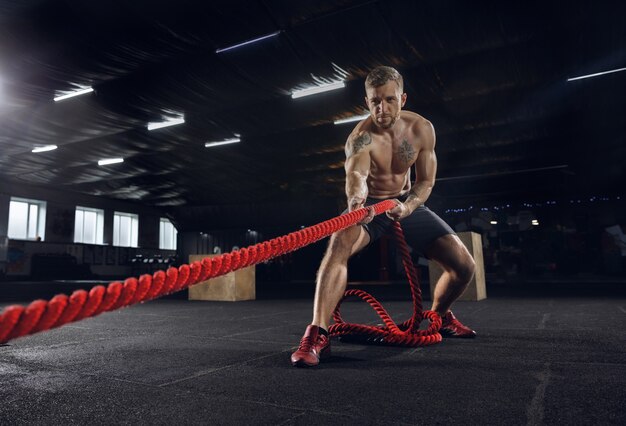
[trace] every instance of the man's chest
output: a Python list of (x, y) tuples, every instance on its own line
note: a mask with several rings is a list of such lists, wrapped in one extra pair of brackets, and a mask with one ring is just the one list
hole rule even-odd
[(374, 141), (371, 153), (372, 162), (375, 167), (391, 173), (404, 173), (416, 161), (419, 151), (419, 147), (415, 138), (403, 137), (392, 140), (390, 138)]

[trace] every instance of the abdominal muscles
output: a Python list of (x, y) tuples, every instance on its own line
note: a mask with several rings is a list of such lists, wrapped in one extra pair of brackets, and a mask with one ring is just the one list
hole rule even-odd
[(368, 177), (367, 181), (368, 187), (368, 196), (374, 198), (389, 198), (398, 196), (404, 193), (410, 189), (409, 171), (407, 171), (401, 174), (385, 173), (377, 173), (372, 171)]

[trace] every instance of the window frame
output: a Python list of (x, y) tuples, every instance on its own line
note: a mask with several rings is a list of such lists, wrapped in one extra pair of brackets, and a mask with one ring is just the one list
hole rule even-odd
[[(7, 224), (7, 236), (11, 239), (21, 240), (36, 241), (40, 238), (40, 241), (44, 241), (45, 237), (46, 211), (46, 202), (42, 200), (38, 200), (19, 197), (10, 197), (9, 212)], [(11, 224), (11, 209), (12, 203), (19, 203), (26, 204), (26, 231), (25, 235), (18, 235), (12, 233)], [(37, 211), (34, 225), (32, 218), (32, 211), (33, 207), (36, 207)], [(34, 231), (34, 236), (29, 236), (32, 228)]]
[[(91, 244), (95, 244), (102, 245), (104, 240), (104, 210), (90, 207), (80, 206), (76, 206), (75, 211), (75, 218), (74, 235), (73, 239), (74, 243)], [(86, 212), (91, 212), (96, 213), (95, 236), (95, 242), (85, 241), (84, 235), (85, 233), (85, 222), (84, 213)], [(83, 212), (82, 229), (82, 238), (78, 242), (76, 233), (77, 229), (77, 216), (79, 212)]]
[[(161, 217), (159, 223), (159, 249), (164, 250), (177, 250), (177, 236), (178, 232), (176, 228), (172, 222), (167, 218)], [(165, 232), (171, 232), (171, 240), (172, 244), (169, 248), (165, 246)], [(168, 227), (171, 227), (171, 230), (167, 230)]]
[[(114, 211), (113, 222), (113, 246), (121, 247), (125, 247), (138, 248), (138, 237), (139, 219), (139, 215), (137, 214), (125, 212)], [(130, 218), (130, 228), (129, 232), (130, 234), (129, 238), (130, 240), (129, 245), (124, 245), (120, 243), (121, 219), (124, 218)]]

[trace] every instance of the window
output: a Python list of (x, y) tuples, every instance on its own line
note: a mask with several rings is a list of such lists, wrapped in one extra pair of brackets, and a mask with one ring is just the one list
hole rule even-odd
[(134, 214), (119, 212), (115, 212), (114, 215), (113, 238), (113, 246), (132, 247), (138, 247), (138, 216)]
[(22, 199), (12, 197), (10, 202), (9, 211), (9, 218), (8, 237), (18, 239), (43, 240), (45, 231), (45, 219), (46, 203), (42, 201)]
[(159, 245), (159, 249), (176, 250), (177, 246), (177, 231), (173, 224), (169, 220), (165, 218), (160, 219)]
[(74, 242), (78, 243), (99, 244), (103, 244), (104, 212), (103, 210), (77, 206), (75, 216), (75, 221)]

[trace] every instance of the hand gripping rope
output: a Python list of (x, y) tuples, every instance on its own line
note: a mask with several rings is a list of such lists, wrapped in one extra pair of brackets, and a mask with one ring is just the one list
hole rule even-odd
[[(171, 267), (166, 271), (157, 271), (153, 275), (145, 274), (138, 278), (132, 277), (122, 282), (117, 281), (105, 286), (99, 285), (94, 287), (88, 292), (84, 290), (77, 290), (69, 296), (60, 294), (47, 301), (43, 300), (35, 300), (27, 306), (13, 305), (6, 308), (0, 314), (0, 344), (19, 337), (54, 328), (102, 313), (150, 300), (179, 291), (200, 282), (294, 251), (359, 222), (367, 216), (367, 209), (363, 208), (277, 238), (215, 257), (183, 265), (178, 268)], [(389, 210), (395, 206), (395, 202), (387, 200), (371, 206), (377, 215)], [(389, 319), (390, 329), (404, 330), (404, 324), (397, 326)]]

